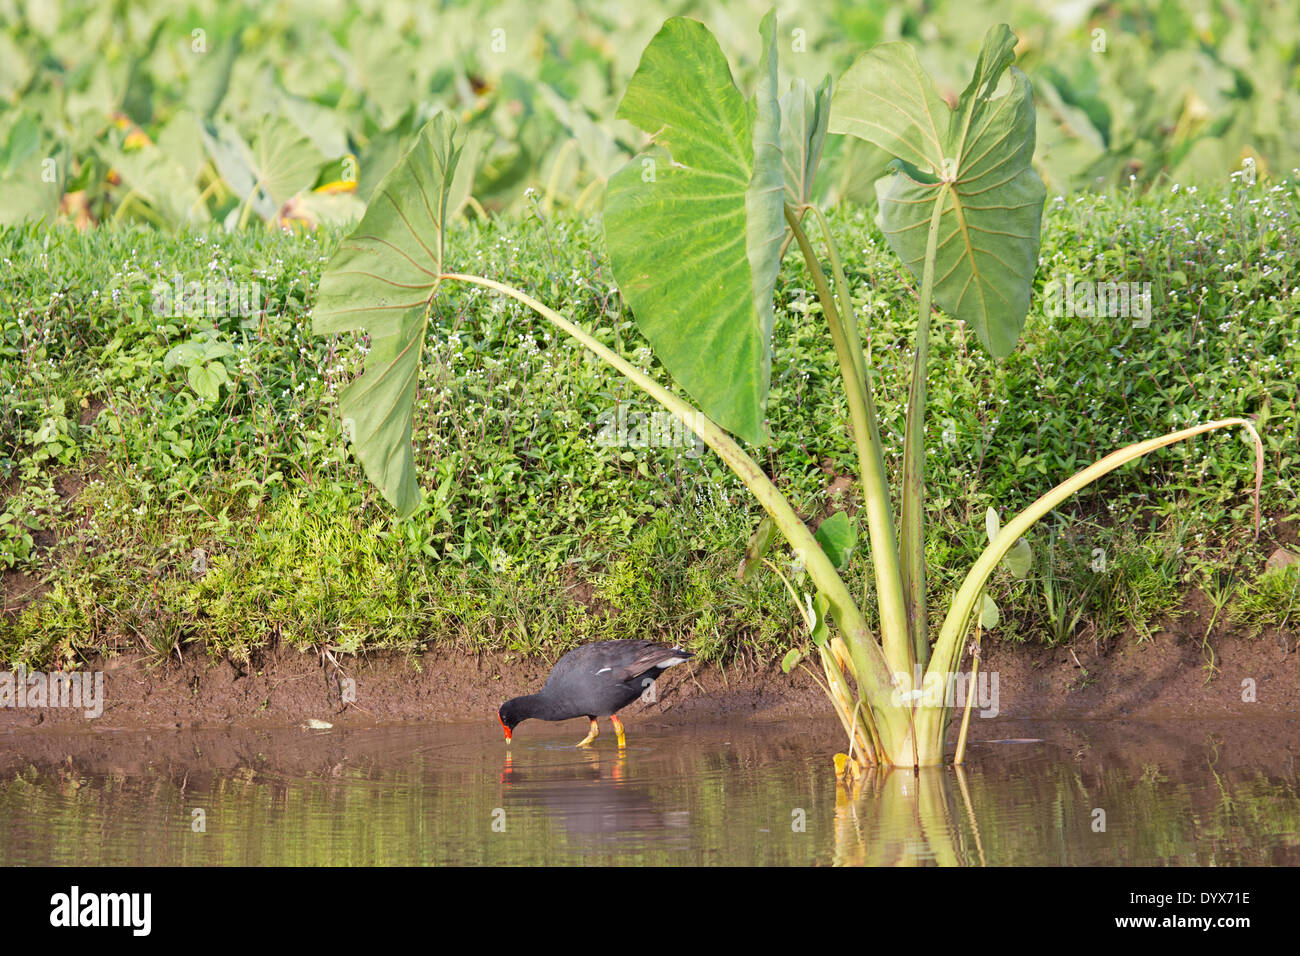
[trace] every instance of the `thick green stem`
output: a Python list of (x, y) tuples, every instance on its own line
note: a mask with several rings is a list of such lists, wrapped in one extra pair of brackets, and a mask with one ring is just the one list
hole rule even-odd
[[(880, 436), (878, 412), (875, 405), (870, 363), (863, 351), (856, 317), (853, 310), (848, 281), (826, 219), (818, 206), (809, 205), (819, 222), (826, 244), (828, 257), (835, 283), (836, 294), (840, 301), (841, 318), (850, 350), (856, 362), (858, 377), (862, 384), (868, 425), (868, 437), (875, 454), (875, 467), (883, 478), (885, 486), (883, 498), (888, 520), (887, 525), (892, 536), (895, 527), (892, 501), (888, 493), (888, 480), (883, 457), (883, 443)], [(892, 551), (897, 564), (896, 543)], [(868, 600), (865, 584), (863, 601)]]
[(939, 192), (930, 222), (923, 270), (913, 368), (906, 421), (900, 536), (900, 555), (902, 563), (902, 580), (913, 651), (916, 660), (923, 669), (930, 655), (927, 615), (924, 540), (925, 409), (927, 398), (928, 353), (932, 297), (940, 220), (949, 187), (945, 185)]
[[(912, 675), (912, 655), (889, 491), (877, 429), (872, 427), (873, 417), (869, 413), (865, 382), (859, 372), (863, 364), (860, 356), (855, 360), (843, 319), (819, 262), (791, 207), (786, 205), (786, 218), (805, 258), (825, 314), (839, 362), (858, 456), (881, 619), (881, 639), (885, 657), (895, 674)], [(847, 307), (847, 295), (842, 291), (841, 298)]]
[(825, 242), (836, 293), (840, 300), (839, 312), (850, 348), (854, 358), (858, 377), (862, 381), (869, 413), (869, 422), (874, 431), (877, 426), (870, 379), (862, 350), (857, 321), (853, 310), (851, 296), (845, 272), (827, 221), (819, 207), (808, 205), (818, 220)]

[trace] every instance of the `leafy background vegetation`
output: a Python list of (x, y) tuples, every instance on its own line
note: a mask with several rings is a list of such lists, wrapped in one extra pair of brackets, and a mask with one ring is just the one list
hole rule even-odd
[[(570, 0), (425, 4), (392, 0), (264, 4), (219, 2), (102, 4), (81, 0), (1, 0), (0, 5), (0, 224), (40, 214), (79, 222), (141, 221), (172, 230), (186, 223), (332, 222), (352, 216), (434, 110), (447, 107), (471, 132), (462, 162), (467, 176), (461, 202), (469, 215), (526, 206), (525, 190), (536, 185), (546, 202), (595, 211), (603, 182), (641, 145), (640, 131), (612, 117), (645, 45), (669, 13), (697, 16), (739, 58), (741, 88), (749, 89), (757, 64), (752, 35), (768, 0), (591, 4)], [(778, 4), (783, 68), (816, 83), (827, 73), (838, 77), (857, 55), (881, 40), (908, 39), (949, 100), (963, 88), (987, 26), (1014, 23), (1021, 39), (1017, 62), (1034, 83), (1038, 113), (1037, 167), (1051, 190), (1156, 182), (1166, 173), (1181, 183), (1224, 177), (1247, 157), (1279, 179), (1300, 163), (1300, 0), (1133, 0), (1042, 3), (1029, 0), (906, 0), (887, 4)], [(831, 140), (824, 184), (833, 197), (874, 201), (870, 182), (880, 159), (870, 148)]]

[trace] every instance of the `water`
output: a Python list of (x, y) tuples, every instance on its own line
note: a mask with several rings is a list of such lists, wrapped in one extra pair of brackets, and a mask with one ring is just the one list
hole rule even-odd
[(1300, 782), (1295, 761), (1300, 721), (1207, 724), (1187, 721), (1151, 724), (986, 722), (975, 727), (966, 768), (880, 774), (853, 796), (836, 788), (829, 756), (840, 745), (836, 725), (817, 721), (629, 728), (629, 748), (621, 758), (607, 733), (590, 752), (571, 748), (586, 727), (529, 723), (520, 728), (508, 759), (496, 726), (456, 724), (316, 731), (302, 729), (152, 732), (15, 732), (0, 737), (0, 865), (151, 865), (592, 864), (696, 864), (1191, 865), (1300, 864)]

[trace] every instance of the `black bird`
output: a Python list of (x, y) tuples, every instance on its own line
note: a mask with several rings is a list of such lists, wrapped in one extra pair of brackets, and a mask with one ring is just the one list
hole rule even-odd
[(499, 707), (498, 715), (508, 744), (514, 728), (524, 720), (532, 718), (550, 721), (559, 721), (584, 716), (590, 720), (590, 732), (577, 746), (587, 746), (598, 736), (597, 717), (608, 716), (615, 729), (619, 746), (625, 746), (624, 726), (615, 713), (643, 694), (660, 672), (694, 656), (686, 650), (645, 640), (614, 640), (586, 644), (563, 655), (551, 671), (540, 693), (512, 698)]

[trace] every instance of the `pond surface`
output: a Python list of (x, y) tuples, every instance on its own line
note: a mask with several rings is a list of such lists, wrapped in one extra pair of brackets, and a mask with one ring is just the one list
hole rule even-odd
[(444, 724), (316, 731), (303, 729), (140, 732), (25, 731), (0, 735), (0, 865), (47, 865), (700, 864), (1187, 865), (1300, 864), (1300, 720), (1275, 721), (1122, 723), (989, 721), (974, 726), (966, 768), (881, 774), (853, 796), (837, 788), (829, 757), (840, 745), (838, 726), (820, 721), (629, 727), (629, 746), (622, 757), (608, 733), (588, 752), (573, 749), (586, 723), (523, 725), (508, 757), (496, 725)]

